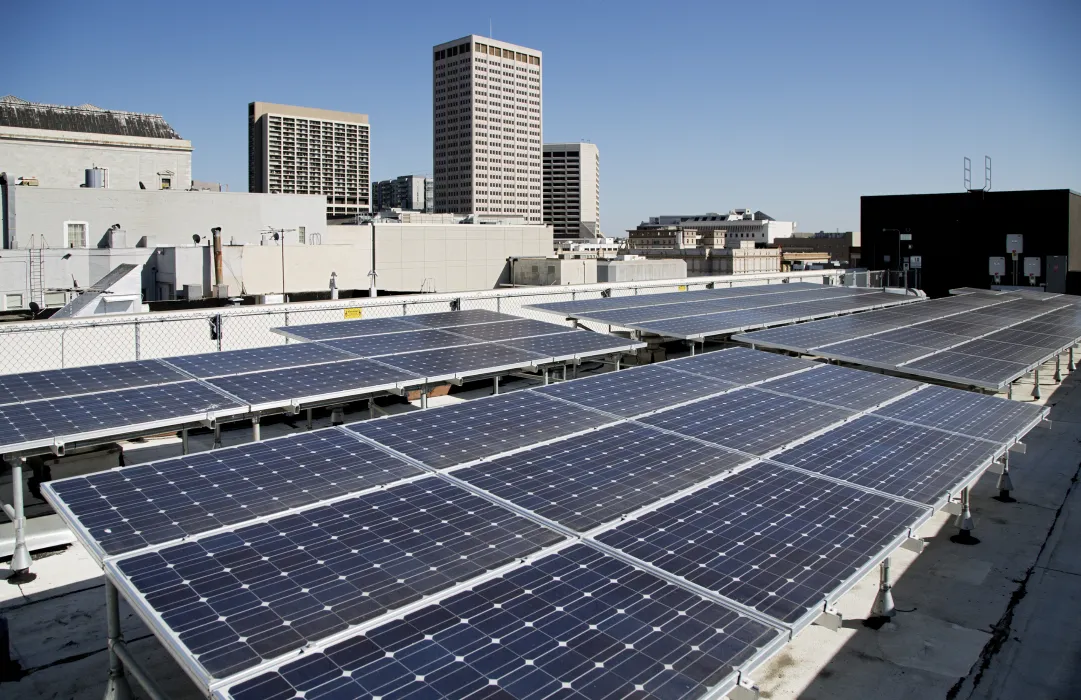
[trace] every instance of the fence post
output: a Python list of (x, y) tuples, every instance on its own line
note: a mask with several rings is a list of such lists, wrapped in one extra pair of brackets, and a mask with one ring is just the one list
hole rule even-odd
[(135, 358), (136, 361), (141, 360), (141, 325), (138, 320), (134, 320), (134, 327)]

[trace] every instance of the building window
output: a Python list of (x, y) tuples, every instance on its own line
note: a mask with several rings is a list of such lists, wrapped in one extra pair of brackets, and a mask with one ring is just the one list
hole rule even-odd
[(5, 310), (18, 309), (23, 308), (23, 294), (5, 294)]
[(64, 223), (66, 247), (71, 248), (84, 248), (88, 247), (88, 222), (66, 221)]
[(171, 190), (171, 176), (161, 176), (160, 181), (160, 190)]
[(64, 306), (67, 302), (66, 293), (62, 291), (50, 292), (46, 291), (44, 295), (45, 304), (47, 308), (60, 307)]
[(300, 226), (298, 229), (298, 241), (301, 245), (306, 243), (306, 227)]

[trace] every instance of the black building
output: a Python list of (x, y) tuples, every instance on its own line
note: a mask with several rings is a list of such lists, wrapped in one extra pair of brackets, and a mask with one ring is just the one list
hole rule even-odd
[(946, 296), (949, 289), (962, 286), (988, 288), (993, 281), (989, 273), (989, 257), (1006, 257), (1006, 272), (1001, 284), (1013, 284), (1013, 262), (1006, 248), (1007, 234), (1023, 234), (1023, 252), (1018, 256), (1016, 285), (1028, 285), (1023, 273), (1023, 257), (1041, 258), (1041, 274), (1036, 281), (1050, 291), (1081, 295), (1081, 193), (1063, 190), (1047, 190), (870, 196), (861, 196), (862, 264), (870, 269), (901, 270), (905, 260), (913, 256), (921, 257), (920, 286), (932, 297)]

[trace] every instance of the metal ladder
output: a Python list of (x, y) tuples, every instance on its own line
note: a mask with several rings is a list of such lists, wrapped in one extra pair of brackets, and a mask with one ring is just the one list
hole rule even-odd
[(30, 300), (38, 303), (40, 307), (44, 308), (44, 287), (43, 283), (44, 251), (47, 245), (43, 235), (40, 239), (40, 243), (36, 242), (37, 236), (33, 235), (30, 240), (31, 245), (28, 251)]

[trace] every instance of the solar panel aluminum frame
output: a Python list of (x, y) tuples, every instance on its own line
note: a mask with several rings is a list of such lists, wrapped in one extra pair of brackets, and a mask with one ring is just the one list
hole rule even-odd
[(426, 383), (423, 379), (418, 377), (416, 381), (412, 379), (354, 388), (338, 391), (266, 402), (255, 404), (250, 404), (250, 412), (254, 414), (268, 413), (283, 409), (290, 414), (297, 414), (303, 409), (338, 404), (347, 399), (354, 400), (367, 397), (388, 394), (394, 394), (399, 395), (410, 387), (415, 387)]
[[(498, 366), (480, 368), (475, 370), (466, 370), (424, 377), (420, 377), (415, 381), (399, 382), (396, 388), (402, 389), (445, 382), (454, 383), (467, 380), (478, 380), (520, 370), (539, 369), (545, 365), (553, 363), (549, 358), (539, 355), (526, 363), (522, 362)], [(380, 363), (395, 369), (399, 369), (385, 358), (379, 359), (367, 358), (371, 361)], [(516, 348), (511, 348), (517, 351), (524, 352)], [(484, 344), (479, 342), (475, 345)]]
[[(42, 484), (42, 493), (45, 499), (98, 565), (103, 567), (108, 560), (119, 560), (210, 536), (224, 533), (234, 529), (309, 510), (420, 480), (431, 476), (430, 471), (422, 469), (420, 473), (352, 492), (298, 506), (287, 508), (277, 512), (259, 516), (230, 525), (112, 555), (107, 554), (66, 503), (52, 488), (51, 481)], [(362, 443), (356, 434), (339, 425), (331, 428)], [(143, 467), (176, 459), (175, 455), (136, 465)], [(293, 435), (283, 435), (262, 442), (266, 443), (289, 439)], [(105, 471), (120, 471), (128, 467), (116, 467)]]
[[(176, 634), (119, 569), (119, 563), (124, 559), (137, 553), (128, 553), (119, 558), (109, 559), (104, 562), (104, 575), (128, 603), (139, 618), (150, 630), (178, 665), (200, 690), (208, 696), (249, 678), (290, 662), (312, 651), (308, 646), (295, 649), (280, 656), (221, 679), (213, 679), (194, 658)], [(428, 597), (423, 597), (406, 605), (337, 632), (317, 642), (318, 648), (324, 648), (382, 625), (518, 568), (525, 562), (553, 553), (578, 543), (571, 539), (565, 539), (558, 543), (513, 560), (476, 578), (461, 582)], [(151, 549), (145, 549), (138, 552), (143, 555)], [(237, 526), (249, 525), (250, 521)]]
[[(704, 333), (686, 334), (667, 332), (661, 336), (691, 341), (703, 341), (710, 336), (727, 335), (754, 330), (759, 330), (809, 321), (837, 317), (920, 302), (926, 300), (921, 297), (903, 297), (901, 301), (865, 306), (832, 312), (790, 317), (773, 321), (730, 327)], [(647, 324), (632, 324), (627, 327), (640, 332), (651, 333)], [(799, 307), (797, 302), (793, 307)], [(760, 309), (750, 309), (754, 311)]]
[[(625, 353), (635, 352), (639, 349), (648, 347), (648, 343), (626, 339), (613, 335), (608, 335), (615, 341), (625, 341), (621, 343), (614, 342), (612, 348), (597, 352), (582, 352), (551, 356), (541, 363), (533, 366), (540, 367), (546, 364), (563, 364), (568, 363), (579, 364), (586, 359), (611, 355), (621, 355)], [(500, 341), (499, 344), (506, 345), (506, 341)], [(536, 353), (536, 351), (527, 351)]]

